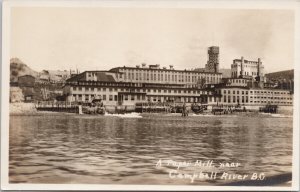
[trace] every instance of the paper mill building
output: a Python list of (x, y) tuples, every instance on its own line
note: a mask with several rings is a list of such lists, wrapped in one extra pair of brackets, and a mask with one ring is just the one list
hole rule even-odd
[(231, 67), (231, 78), (222, 79), (222, 73), (219, 73), (219, 47), (214, 46), (208, 48), (208, 59), (205, 70), (176, 70), (172, 64), (168, 67), (162, 67), (158, 64), (148, 66), (144, 63), (135, 67), (128, 67), (126, 66), (113, 68), (107, 71), (86, 71), (68, 79), (64, 87), (64, 94), (68, 102), (90, 102), (94, 99), (102, 99), (104, 104), (108, 106), (127, 105), (134, 105), (140, 102), (158, 102), (181, 103), (198, 103), (212, 105), (235, 105), (239, 104), (247, 106), (261, 106), (270, 103), (280, 105), (292, 105), (292, 95), (288, 90), (270, 89), (264, 88), (265, 79), (263, 70), (264, 68), (260, 59), (256, 61), (250, 61), (243, 58), (233, 60)]

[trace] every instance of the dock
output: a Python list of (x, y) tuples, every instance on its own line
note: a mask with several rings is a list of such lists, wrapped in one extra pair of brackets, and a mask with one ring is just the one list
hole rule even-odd
[(35, 106), (37, 110), (37, 111), (41, 111), (58, 112), (75, 113), (79, 114), (80, 112), (80, 105), (68, 102), (60, 101), (56, 102), (48, 101), (40, 101), (36, 103), (35, 102)]

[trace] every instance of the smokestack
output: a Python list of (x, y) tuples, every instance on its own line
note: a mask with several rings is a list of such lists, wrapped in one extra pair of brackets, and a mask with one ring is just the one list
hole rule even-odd
[(258, 58), (257, 71), (257, 75), (256, 80), (258, 83), (259, 85), (261, 81), (260, 73), (262, 72), (260, 71), (261, 65), (261, 60), (262, 59)]
[(262, 59), (258, 58), (258, 62), (257, 71), (257, 76), (260, 76), (260, 70), (261, 60)]
[(244, 58), (242, 55), (241, 60), (241, 68), (240, 77), (242, 78), (244, 74), (244, 65), (243, 67), (244, 62)]

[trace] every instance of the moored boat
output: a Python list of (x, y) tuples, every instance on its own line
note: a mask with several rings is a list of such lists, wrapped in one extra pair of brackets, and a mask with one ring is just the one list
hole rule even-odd
[(101, 99), (95, 99), (92, 102), (88, 103), (84, 103), (82, 106), (82, 113), (87, 114), (99, 114), (104, 115), (105, 113), (105, 108)]

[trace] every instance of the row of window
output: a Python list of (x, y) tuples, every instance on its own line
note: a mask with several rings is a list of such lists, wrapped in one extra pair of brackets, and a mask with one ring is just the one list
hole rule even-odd
[(258, 97), (260, 96), (254, 97), (250, 96), (251, 100), (252, 98), (257, 99), (283, 99), (281, 100), (285, 99), (288, 100), (292, 100), (292, 98), (288, 97)]
[[(271, 93), (278, 94), (290, 94), (287, 92), (278, 92), (262, 91), (250, 91), (250, 94), (254, 94), (252, 93), (259, 94), (273, 94)], [(230, 94), (231, 92), (231, 90), (223, 90), (223, 93), (226, 94), (226, 93)], [(236, 90), (232, 90), (232, 93), (235, 94), (235, 93), (239, 94), (240, 92), (239, 90), (235, 91)], [(248, 91), (241, 91), (242, 94), (248, 94)]]
[(177, 82), (189, 82), (196, 83), (202, 80), (203, 79), (205, 79), (206, 82), (212, 82), (216, 83), (219, 82), (220, 78), (215, 76), (208, 76), (204, 77), (194, 76), (176, 75), (164, 74), (152, 74), (146, 73), (148, 74), (138, 73), (127, 73), (129, 74), (124, 74), (124, 80), (134, 80), (139, 81), (137, 80), (152, 81), (158, 81)]
[(141, 89), (117, 88), (98, 88), (90, 87), (85, 89), (84, 87), (72, 87), (72, 90), (75, 91), (104, 91), (115, 92), (119, 91), (136, 92), (145, 92), (162, 93), (186, 93), (201, 94), (205, 94), (209, 93), (207, 91), (193, 90), (182, 90), (172, 89), (174, 90), (168, 89)]
[[(244, 74), (241, 75), (252, 76), (256, 76), (257, 74), (257, 72), (253, 72), (249, 73), (248, 71), (244, 71)], [(236, 76), (240, 75), (240, 71), (239, 74), (237, 71), (233, 71), (232, 74), (233, 77), (238, 77)]]
[[(223, 93), (226, 94), (226, 93), (231, 94), (231, 90), (223, 90)], [(237, 91), (233, 90), (232, 89), (232, 93), (235, 94), (240, 94), (240, 92), (238, 89)], [(241, 94), (248, 94), (248, 91), (241, 91)]]
[(271, 94), (290, 94), (288, 92), (284, 91), (279, 91), (281, 92), (277, 91), (273, 91), (275, 92), (269, 91), (250, 91), (250, 93), (261, 94), (268, 94), (266, 93)]
[[(201, 75), (206, 76), (215, 75), (215, 74), (209, 73), (205, 73), (197, 71), (188, 71), (190, 70), (182, 71), (174, 70), (170, 71), (160, 70), (154, 70), (148, 69), (150, 70), (144, 69), (129, 69), (123, 70), (125, 69), (120, 69), (120, 72), (123, 72), (124, 74), (131, 73), (147, 74), (151, 73), (160, 74), (180, 75), (189, 76), (193, 76), (191, 75), (197, 76)], [(220, 76), (220, 74), (216, 74), (218, 75)]]
[(288, 102), (278, 101), (250, 101), (250, 103), (266, 103), (279, 104), (292, 104), (292, 102)]
[(244, 83), (245, 85), (246, 81), (247, 80), (241, 79), (230, 79), (230, 82), (233, 83)]
[(246, 103), (244, 102), (248, 103), (248, 97), (244, 96), (246, 97), (242, 96), (243, 97), (236, 96), (238, 97), (232, 96), (232, 100), (231, 101), (231, 96), (224, 96), (223, 99), (224, 103), (228, 102), (229, 103), (233, 102), (234, 103), (238, 103), (242, 102), (240, 103)]
[[(148, 99), (146, 100), (157, 101), (163, 101), (172, 100), (176, 99), (177, 101), (186, 102), (199, 102), (201, 99), (198, 97), (168, 97), (154, 96), (136, 95), (123, 95), (123, 97), (119, 97), (119, 100), (130, 101), (142, 101)], [(116, 95), (97, 95), (97, 96), (93, 94), (91, 95), (87, 94), (81, 95), (83, 94), (74, 94), (72, 95), (75, 101), (90, 101), (97, 97), (98, 99), (99, 97), (104, 101), (118, 101), (118, 96)], [(210, 100), (211, 102), (211, 97)]]
[[(256, 70), (258, 63), (259, 62), (253, 61), (247, 61), (248, 64), (250, 64), (250, 65), (244, 64), (246, 63), (243, 63), (243, 67), (248, 68), (248, 67), (251, 68), (255, 68)], [(241, 62), (234, 62), (234, 64), (232, 64), (232, 68), (241, 67)]]

